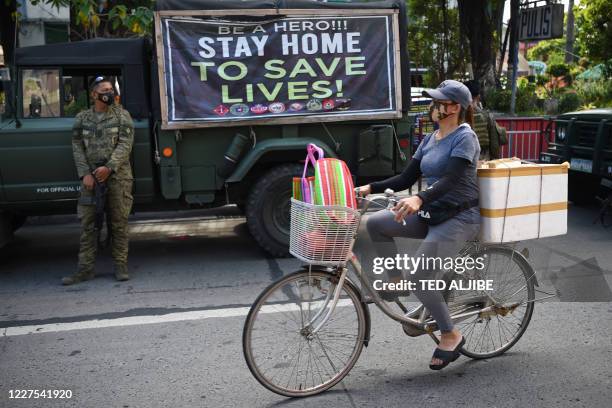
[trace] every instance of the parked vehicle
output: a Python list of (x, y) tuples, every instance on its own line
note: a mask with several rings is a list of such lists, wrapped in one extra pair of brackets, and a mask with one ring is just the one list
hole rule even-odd
[[(131, 160), (134, 172), (135, 211), (213, 207), (234, 203), (244, 210), (251, 233), (260, 246), (272, 255), (283, 256), (288, 252), (289, 213), (292, 177), (301, 175), (305, 148), (309, 142), (324, 148), (326, 156), (344, 159), (359, 183), (396, 174), (402, 170), (410, 153), (410, 137), (414, 119), (409, 113), (410, 88), (408, 55), (403, 47), (397, 47), (399, 59), (391, 58), (395, 65), (388, 68), (390, 73), (397, 69), (394, 87), (403, 102), (394, 107), (394, 117), (380, 118), (373, 114), (347, 119), (341, 116), (303, 115), (288, 124), (286, 117), (271, 117), (266, 123), (242, 121), (211, 122), (201, 127), (193, 125), (173, 127), (163, 121), (168, 92), (159, 79), (168, 79), (167, 72), (158, 68), (159, 48), (147, 39), (97, 39), (70, 43), (63, 43), (17, 49), (12, 83), (5, 83), (5, 89), (14, 89), (13, 110), (4, 115), (0, 124), (0, 245), (5, 244), (30, 215), (74, 214), (80, 187), (72, 156), (71, 137), (74, 117), (80, 110), (90, 107), (88, 85), (94, 76), (103, 75), (113, 77), (123, 105), (134, 118), (135, 141)], [(396, 0), (361, 3), (322, 3), (311, 0), (281, 2), (281, 8), (324, 9), (340, 14), (368, 10), (387, 10), (399, 18), (399, 44), (406, 44), (405, 2)], [(184, 11), (219, 9), (219, 1), (166, 0), (157, 2), (158, 12), (180, 9)], [(268, 1), (224, 1), (223, 9), (245, 9), (245, 15), (251, 15), (270, 6)], [(371, 97), (380, 90), (367, 84), (354, 99)], [(365, 47), (372, 40), (380, 50), (379, 38), (361, 38)], [(211, 96), (200, 93), (202, 101)], [(244, 113), (237, 108), (232, 113)]]
[(547, 151), (540, 154), (540, 161), (546, 163), (560, 163), (566, 161), (570, 163), (569, 180), (569, 200), (577, 204), (593, 203), (601, 188), (609, 188), (612, 184), (612, 109), (595, 109), (590, 110), (566, 113), (558, 116), (555, 120), (555, 133), (554, 140), (550, 142)]

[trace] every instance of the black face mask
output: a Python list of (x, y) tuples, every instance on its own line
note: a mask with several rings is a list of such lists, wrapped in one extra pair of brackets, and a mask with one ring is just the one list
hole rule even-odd
[(112, 105), (114, 102), (115, 96), (113, 91), (108, 91), (110, 92), (103, 93), (99, 93), (97, 99), (104, 103), (108, 105)]

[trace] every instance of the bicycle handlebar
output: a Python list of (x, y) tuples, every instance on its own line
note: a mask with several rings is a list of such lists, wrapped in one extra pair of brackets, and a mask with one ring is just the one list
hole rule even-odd
[[(384, 197), (376, 197), (372, 199), (369, 199), (365, 197), (361, 197), (359, 194), (359, 188), (355, 188), (354, 191), (357, 199), (362, 201), (366, 203), (361, 210), (361, 214), (364, 214), (368, 209), (371, 204), (375, 204), (392, 212), (395, 205), (399, 202), (400, 198), (395, 194), (394, 190), (390, 189), (386, 189), (384, 192)], [(383, 205), (376, 201), (379, 200), (385, 200), (387, 204)], [(405, 220), (402, 220), (402, 224), (406, 226)]]

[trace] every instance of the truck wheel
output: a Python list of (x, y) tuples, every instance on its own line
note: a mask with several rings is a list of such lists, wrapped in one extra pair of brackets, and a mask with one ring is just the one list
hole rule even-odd
[(267, 252), (276, 257), (285, 257), (289, 255), (290, 200), (292, 193), (292, 178), (301, 175), (302, 166), (295, 164), (287, 164), (273, 168), (268, 172), (255, 184), (250, 193), (246, 205), (246, 212), (247, 222), (250, 232), (261, 247)]

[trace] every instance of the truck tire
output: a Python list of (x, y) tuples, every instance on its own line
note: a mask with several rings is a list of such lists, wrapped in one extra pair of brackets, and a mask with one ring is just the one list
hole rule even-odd
[(289, 228), (290, 200), (292, 193), (292, 178), (302, 174), (302, 166), (298, 164), (286, 164), (271, 169), (261, 177), (250, 191), (246, 205), (247, 224), (251, 233), (260, 246), (267, 252), (275, 257), (287, 257), (289, 253)]

